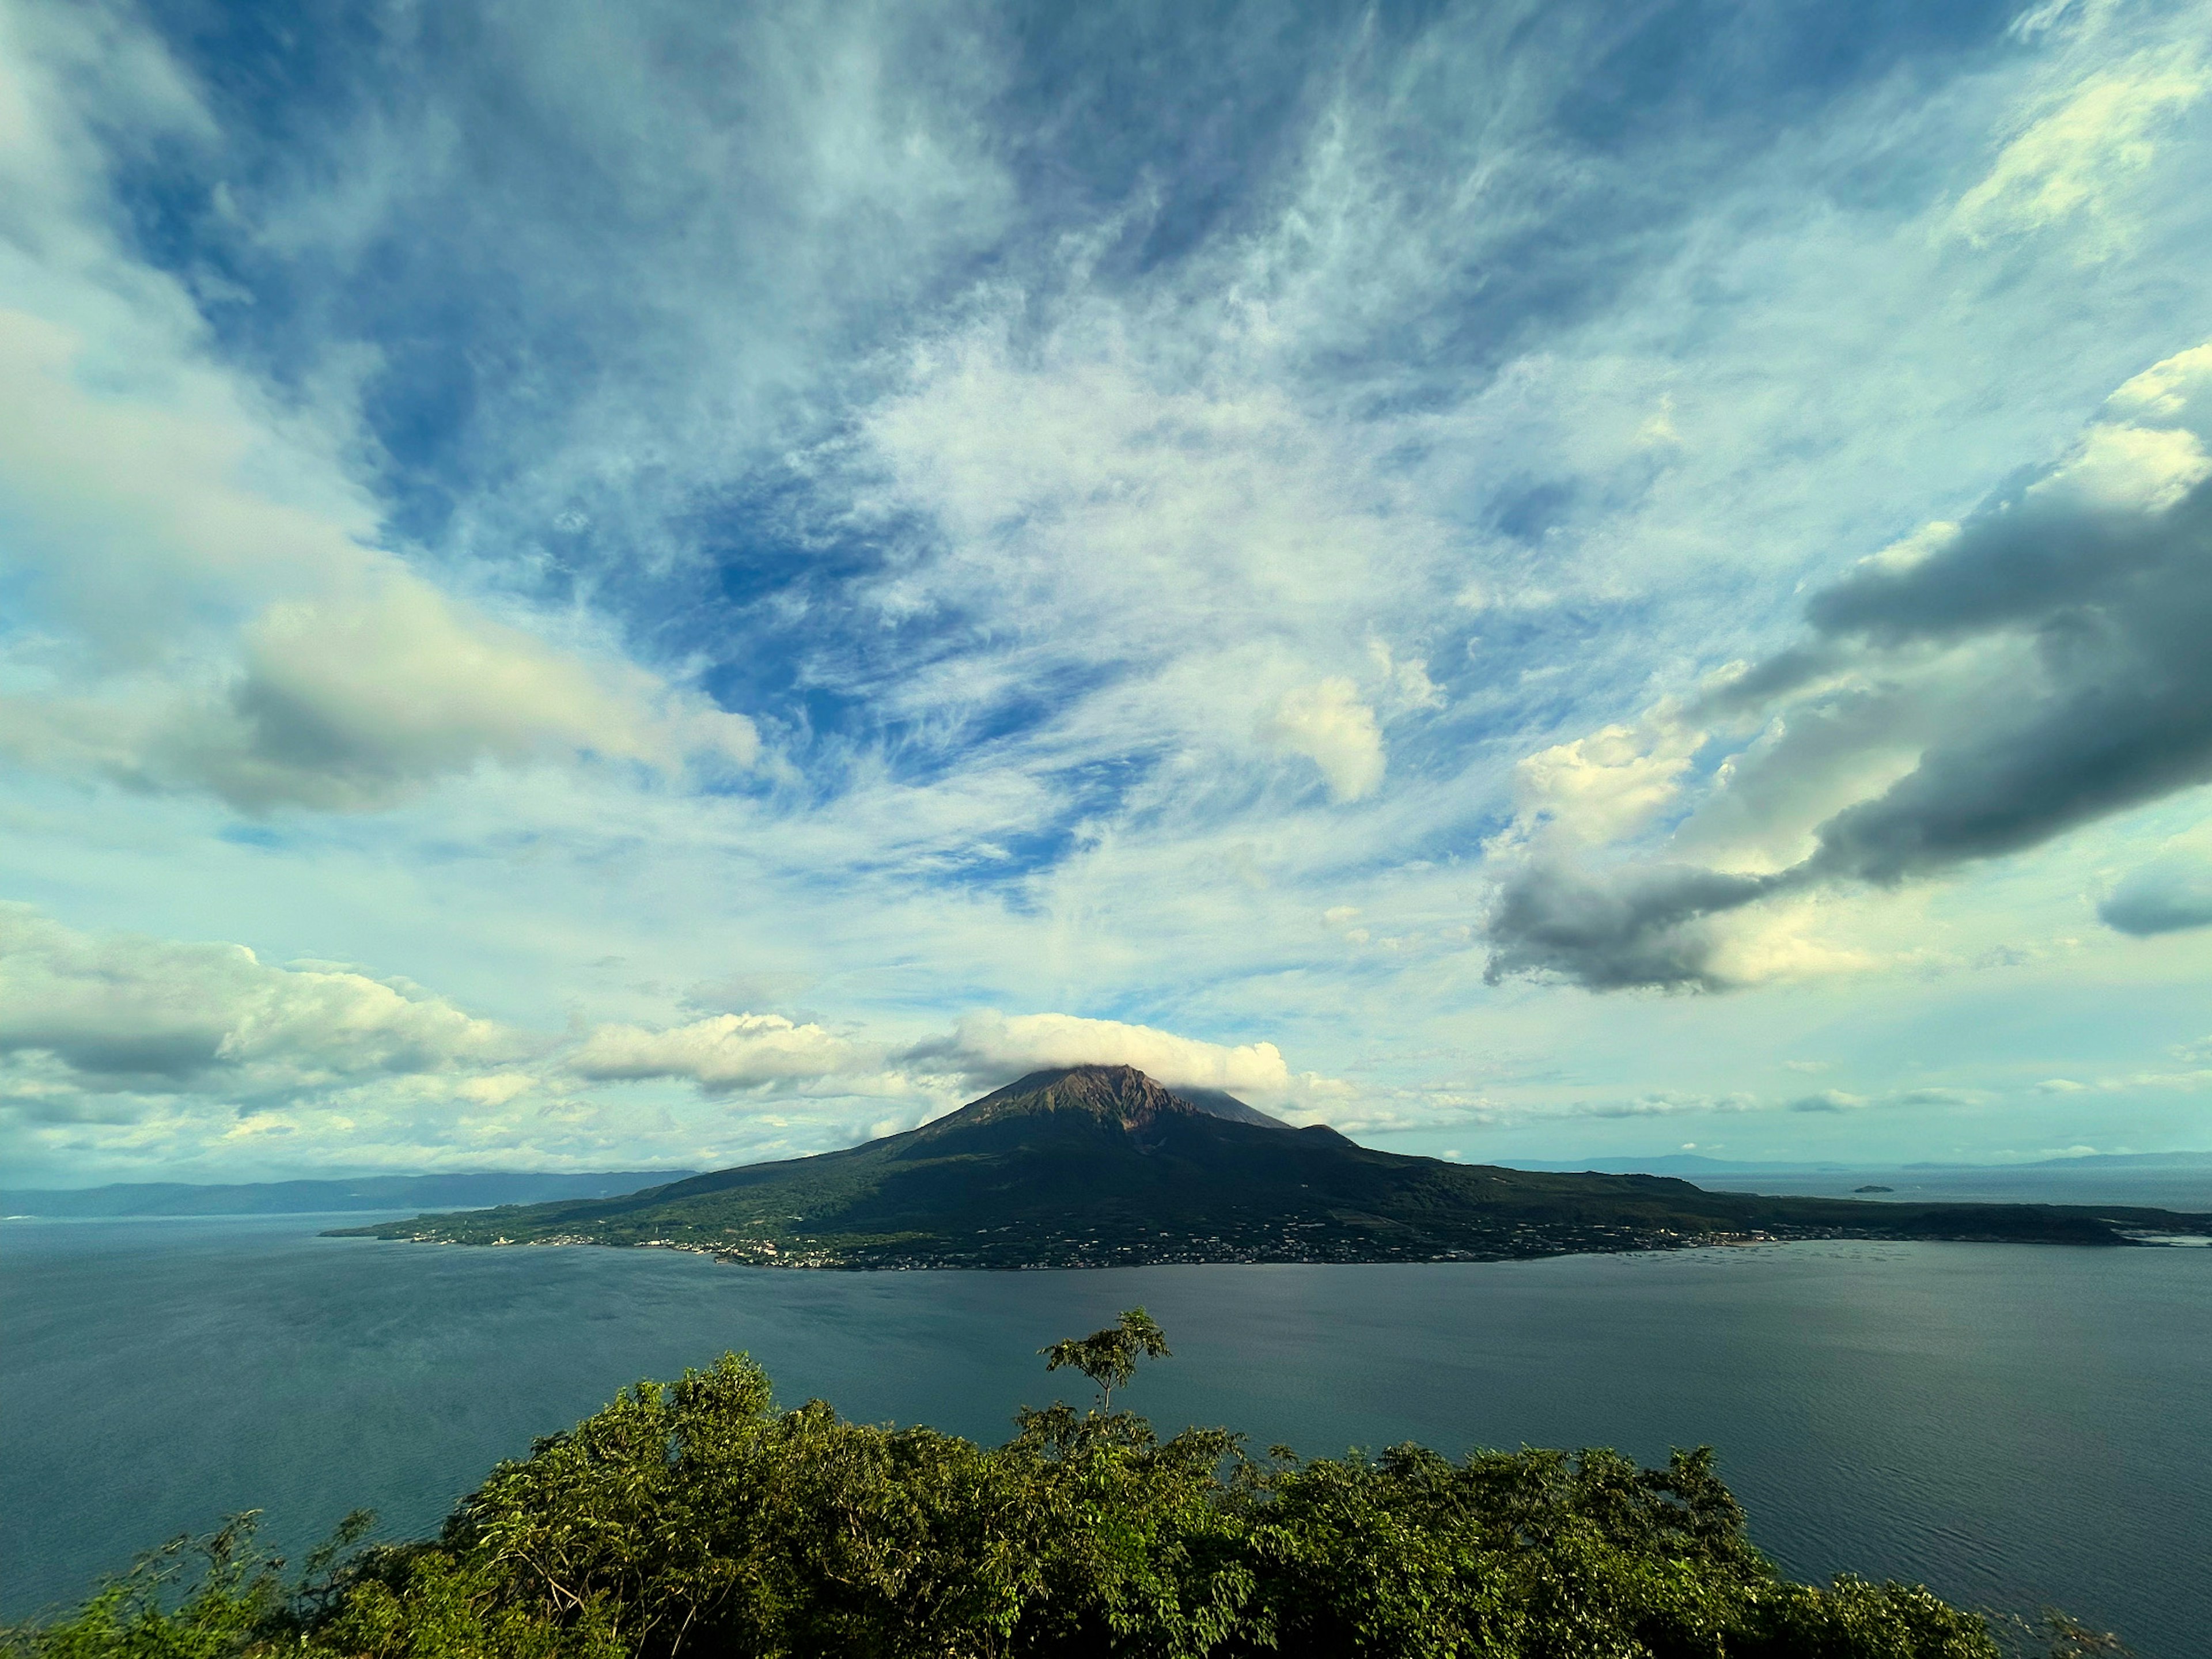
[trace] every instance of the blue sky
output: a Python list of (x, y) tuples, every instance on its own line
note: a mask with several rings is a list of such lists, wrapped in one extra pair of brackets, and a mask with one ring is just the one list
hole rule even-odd
[(1974, 1158), (2212, 1147), (2212, 9), (2202, 4), (1322, 7), (0, 5), (0, 1155), (27, 1182), (403, 1169), (707, 1165), (823, 1148), (919, 1121), (1035, 1065), (1123, 1059), (1391, 1147), (1486, 1160), (1698, 1150), (1724, 1158)]

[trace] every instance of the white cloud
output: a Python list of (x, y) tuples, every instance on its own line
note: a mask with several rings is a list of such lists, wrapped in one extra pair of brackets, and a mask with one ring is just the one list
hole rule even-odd
[(1171, 1086), (1226, 1089), (1304, 1120), (1360, 1120), (1350, 1086), (1312, 1073), (1292, 1074), (1274, 1044), (1218, 1045), (1142, 1025), (1054, 1014), (972, 1013), (930, 1042), (898, 1045), (769, 1012), (725, 1013), (667, 1026), (621, 1021), (583, 1027), (564, 1041), (527, 1034), (474, 1015), (423, 988), (336, 963), (270, 965), (241, 945), (75, 932), (22, 905), (0, 905), (0, 1150), (13, 1159), (70, 1151), (116, 1169), (254, 1148), (287, 1168), (452, 1167), (473, 1157), (574, 1167), (645, 1163), (726, 1165), (767, 1155), (798, 1155), (913, 1125), (1030, 1070), (1085, 1063), (1133, 1065)]
[[(909, 356), (902, 384), (866, 411), (858, 447), (831, 446), (816, 464), (848, 483), (900, 552), (854, 595), (872, 616), (959, 641), (890, 683), (825, 653), (819, 672), (912, 722), (907, 743), (958, 758), (963, 778), (1018, 767), (1025, 780), (1086, 766), (1123, 770), (1135, 803), (1156, 801), (1195, 830), (1229, 801), (1257, 790), (1280, 802), (1301, 792), (1308, 773), (1269, 763), (1284, 752), (1312, 761), (1337, 802), (1373, 794), (1385, 770), (1385, 726), (1443, 708), (1447, 695), (1425, 651), (1439, 526), (1408, 503), (1384, 434), (1336, 421), (1272, 370), (1243, 323), (1221, 323), (1218, 371), (1194, 381), (1186, 359), (1189, 330), (1208, 331), (1218, 294), (1177, 298), (1164, 314), (1143, 315), (1127, 296), (1080, 282), (1081, 257), (1068, 255), (1040, 280), (1045, 293), (992, 289), (975, 296), (980, 321), (924, 338)], [(1041, 720), (1027, 707), (1041, 685), (1066, 687)], [(995, 717), (1011, 703), (1025, 715), (1009, 736)], [(968, 747), (976, 726), (988, 725), (994, 740)], [(1155, 759), (1174, 771), (1147, 777)]]
[(752, 724), (626, 662), (592, 640), (537, 638), (521, 611), (503, 621), (429, 581), (382, 543), (379, 507), (356, 474), (363, 448), (347, 386), (279, 395), (223, 362), (186, 283), (139, 262), (112, 237), (107, 173), (139, 145), (214, 143), (216, 127), (155, 40), (117, 13), (37, 14), (10, 7), (0, 21), (0, 116), (26, 221), (0, 253), (0, 277), (12, 302), (0, 315), (0, 498), (15, 604), (0, 641), (0, 750), (21, 764), (159, 789), (209, 790), (239, 807), (375, 808), (474, 765), (593, 757), (678, 771), (694, 756), (717, 769), (750, 763), (758, 746)]
[(2075, 501), (2090, 507), (2158, 512), (2172, 506), (2212, 471), (2212, 461), (2195, 434), (2185, 430), (2152, 428), (2135, 425), (2100, 423), (2092, 428), (2075, 453), (2050, 475), (2030, 487), (2029, 495)]
[(1515, 767), (1516, 835), (1575, 845), (1601, 844), (1620, 839), (1647, 824), (1680, 795), (1682, 778), (1708, 734), (1685, 723), (1676, 705), (1662, 704), (1648, 712), (1636, 725), (1616, 724), (1528, 756)]
[[(693, 759), (743, 767), (757, 759), (759, 742), (751, 721), (677, 694), (651, 676), (624, 665), (585, 664), (518, 630), (465, 612), (427, 585), (390, 569), (338, 600), (271, 607), (245, 630), (245, 675), (230, 692), (231, 716), (217, 732), (173, 739), (226, 798), (246, 804), (292, 799), (319, 805), (375, 805), (405, 783), (465, 769), (481, 759), (518, 765), (534, 759), (577, 756), (638, 762), (672, 774)], [(191, 744), (213, 737), (206, 750), (192, 756)]]
[(515, 1058), (530, 1046), (518, 1035), (407, 984), (331, 967), (281, 969), (234, 944), (172, 942), (126, 934), (92, 935), (69, 930), (22, 905), (0, 905), (0, 1052), (50, 1079), (56, 1072), (71, 1090), (155, 1094), (201, 1090), (258, 1095), (319, 1087), (351, 1078), (476, 1067)]
[(1367, 650), (1381, 678), (1386, 698), (1405, 709), (1442, 709), (1448, 702), (1443, 690), (1430, 677), (1426, 659), (1417, 657), (1400, 657), (1385, 641), (1371, 635), (1367, 641)]
[(2203, 435), (2212, 435), (2212, 343), (2207, 343), (2163, 359), (2120, 386), (2108, 400), (2108, 406), (2131, 422), (2184, 427)]
[(659, 1031), (628, 1024), (595, 1027), (564, 1060), (574, 1074), (594, 1081), (676, 1078), (690, 1079), (710, 1094), (826, 1078), (882, 1066), (882, 1052), (848, 1041), (812, 1023), (800, 1024), (775, 1014), (726, 1013)]
[(30, 392), (0, 409), (0, 500), (15, 509), (17, 562), (51, 620), (70, 629), (77, 650), (34, 640), (37, 689), (0, 699), (0, 749), (26, 764), (106, 776), (141, 787), (205, 789), (247, 811), (295, 805), (339, 810), (374, 809), (474, 765), (590, 757), (678, 771), (696, 756), (720, 767), (750, 763), (759, 745), (752, 726), (621, 661), (592, 661), (501, 623), (441, 592), (392, 556), (364, 544), (368, 514), (342, 479), (324, 480), (337, 512), (276, 500), (250, 480), (255, 471), (315, 475), (331, 463), (264, 428), (224, 375), (185, 355), (138, 371), (167, 388), (124, 392), (83, 385), (85, 349), (64, 331), (21, 313), (0, 313), (0, 373)]
[[(1681, 105), (1613, 147), (1553, 131), (1558, 88), (1583, 83), (1574, 27), (1507, 41), (1505, 13), (1462, 6), (1322, 64), (1324, 109), (1194, 220), (1172, 167), (1129, 191), (1078, 168), (1000, 94), (1028, 70), (990, 16), (866, 5), (730, 20), (658, 2), (613, 12), (553, 3), (527, 15), (471, 12), (474, 50), (413, 58), (397, 36), (331, 121), (210, 113), (122, 9), (17, 6), (14, 78), (0, 283), (55, 350), (18, 362), (52, 428), (11, 428), (5, 649), (15, 764), (0, 803), (0, 860), (75, 921), (416, 963), (474, 1008), (551, 1026), (566, 1006), (656, 1037), (698, 1023), (682, 990), (743, 963), (805, 984), (824, 1030), (913, 1037), (970, 1006), (1147, 1008), (1182, 1029), (1267, 1033), (1303, 1062), (1396, 1081), (1532, 1047), (1609, 1099), (1728, 1095), (1781, 1026), (1823, 1048), (1812, 1001), (1848, 1007), (1873, 1048), (1978, 1041), (1896, 939), (1808, 915), (1806, 936), (1893, 971), (1831, 975), (1815, 998), (1796, 941), (1726, 930), (1716, 962), (1773, 987), (1727, 1017), (1481, 987), (1465, 942), (1485, 836), (1523, 806), (1626, 844), (1690, 814), (1673, 851), (1730, 871), (1782, 868), (1828, 813), (1893, 782), (1975, 676), (1832, 677), (1753, 733), (1695, 714), (1735, 757), (1717, 793), (1632, 712), (1726, 658), (1764, 658), (1804, 583), (1924, 522), (1890, 562), (1925, 556), (2022, 457), (2057, 454), (2114, 384), (2105, 425), (2203, 429), (2172, 330), (2206, 245), (2204, 105), (2168, 101), (2077, 204), (2027, 235), (2051, 171), (1984, 197), (1980, 244), (1943, 229), (1997, 155), (2095, 83), (2160, 65), (2151, 31), (2201, 51), (2203, 7), (2099, 7), (2103, 38), (2053, 25), (2020, 51), (1911, 58), (1907, 71), (1768, 103), (1752, 63), (1729, 104), (1763, 138), (1722, 155)], [(592, 1091), (551, 1056), (536, 1068), (379, 1074), (252, 1119), (256, 1138), (404, 1164), (445, 1157), (728, 1160), (742, 1146), (813, 1150), (863, 1126), (828, 1091), (906, 1085), (862, 1069), (703, 1099), (686, 1071)], [(211, 196), (204, 228), (260, 302), (218, 338), (204, 273), (150, 270), (110, 233), (127, 215), (106, 168), (149, 155)], [(1337, 677), (1353, 685), (1389, 784), (1333, 812), (1303, 750), (1254, 738), (1279, 700)], [(709, 664), (793, 731), (789, 793), (687, 791), (745, 738), (681, 689)], [(416, 343), (466, 380), (466, 416), (380, 456), (371, 422), (429, 380), (404, 361)], [(1905, 917), (1961, 958), (2004, 938), (2014, 895), (1960, 889), (1958, 917)], [(2190, 458), (2171, 440), (2080, 476), (2154, 494)], [(546, 145), (459, 144), (492, 90)], [(2055, 884), (2072, 913), (2142, 858), (2115, 847)], [(225, 806), (383, 807), (383, 816), (237, 826)], [(714, 612), (720, 561), (790, 585)], [(1591, 734), (1518, 799), (1514, 760)], [(76, 1110), (142, 1110), (134, 1097), (85, 1094), (58, 1070), (42, 1079)], [(2203, 933), (2143, 947), (2201, 978)], [(422, 343), (389, 325), (459, 310), (475, 320)], [(2127, 241), (2085, 300), (2077, 253)], [(712, 1006), (787, 1007), (800, 994), (749, 990)], [(1362, 787), (1364, 738), (1323, 781)], [(2037, 1072), (2113, 1070), (2069, 1049)], [(78, 788), (92, 775), (161, 793)]]
[(1088, 1064), (1133, 1066), (1168, 1086), (1187, 1085), (1250, 1093), (1272, 1100), (1287, 1096), (1295, 1082), (1276, 1045), (1268, 1042), (1225, 1047), (1146, 1026), (1056, 1013), (1012, 1016), (985, 1011), (961, 1017), (949, 1043), (927, 1047), (927, 1056), (1003, 1082), (1030, 1070)]
[(1759, 1103), (1750, 1096), (1740, 1094), (1720, 1096), (1668, 1091), (1648, 1094), (1627, 1100), (1592, 1100), (1577, 1103), (1567, 1108), (1567, 1115), (1598, 1118), (1626, 1118), (1738, 1113), (1759, 1110)]
[[(157, 143), (185, 147), (202, 146), (215, 137), (215, 125), (167, 52), (120, 8), (89, 7), (64, 9), (11, 3), (0, 8), (0, 222), (10, 234), (62, 258), (98, 258), (104, 252), (103, 239), (87, 233), (79, 217), (99, 205), (105, 141), (142, 151)], [(76, 98), (88, 86), (98, 87), (104, 119), (85, 120)]]
[(2106, 401), (2106, 410), (2121, 418), (2094, 422), (2081, 441), (2047, 477), (2030, 486), (2028, 495), (2097, 508), (2163, 512), (2212, 473), (2212, 459), (2204, 445), (2212, 436), (2212, 342), (2166, 357), (2123, 384)]
[[(950, 1033), (903, 1047), (836, 1033), (771, 1013), (722, 1014), (665, 1029), (623, 1024), (594, 1026), (557, 1061), (564, 1073), (593, 1082), (681, 1079), (713, 1097), (740, 1091), (887, 1100), (921, 1097), (920, 1117), (931, 1116), (1031, 1071), (1090, 1064), (1132, 1066), (1168, 1086), (1218, 1089), (1290, 1111), (1304, 1121), (1317, 1121), (1355, 1098), (1351, 1085), (1312, 1073), (1293, 1074), (1274, 1044), (1220, 1045), (1139, 1024), (1054, 1013), (1009, 1016), (985, 1009), (960, 1017)], [(871, 1121), (870, 1134), (883, 1122), (909, 1127), (918, 1111), (912, 1107), (891, 1118)]]
[(1382, 738), (1373, 709), (1360, 700), (1358, 687), (1347, 678), (1333, 678), (1285, 693), (1257, 727), (1261, 741), (1312, 760), (1322, 773), (1333, 800), (1345, 804), (1370, 794), (1380, 785), (1386, 768)]
[(1832, 917), (1833, 907), (1818, 897), (1770, 904), (1755, 912), (1714, 922), (1711, 966), (1715, 979), (1736, 988), (1874, 971), (1890, 963), (1882, 953), (1823, 935), (1822, 923)]
[(1893, 571), (1905, 571), (1915, 568), (1948, 546), (1959, 535), (1958, 523), (1949, 520), (1935, 520), (1882, 549), (1863, 562)]
[(1960, 198), (1951, 221), (1957, 232), (1976, 241), (2039, 230), (2081, 214), (2095, 217), (2109, 212), (2109, 197), (2124, 179), (2148, 167), (2157, 153), (2156, 136), (2162, 125), (2203, 95), (2212, 79), (2191, 55), (2160, 53), (2090, 76), (2007, 143), (1987, 175)]
[[(1832, 938), (1839, 907), (1846, 925), (1894, 903), (1908, 878), (1957, 877), (1966, 866), (2014, 855), (2189, 788), (2205, 775), (2194, 620), (2206, 603), (2194, 532), (2182, 504), (2212, 476), (2212, 459), (2187, 428), (2095, 419), (2057, 462), (1958, 521), (1939, 520), (1850, 568), (1807, 601), (1808, 635), (1754, 667), (1708, 678), (1699, 710), (1735, 748), (1697, 792), (1666, 842), (1610, 868), (1594, 849), (1627, 846), (1676, 792), (1699, 731), (1668, 751), (1662, 740), (1683, 726), (1673, 715), (1541, 751), (1520, 763), (1522, 812), (1489, 850), (1510, 856), (1492, 912), (1494, 975), (1541, 963), (1595, 989), (1654, 984), (1712, 989), (1927, 962), (1911, 947), (1873, 951)], [(2186, 930), (2210, 917), (2190, 859), (2173, 858), (2129, 878), (2100, 907), (2111, 926), (2137, 935)], [(2161, 361), (2104, 401), (2147, 421), (2182, 415), (2201, 376), (2196, 349)], [(1984, 960), (2021, 962), (2030, 946), (1997, 946)]]

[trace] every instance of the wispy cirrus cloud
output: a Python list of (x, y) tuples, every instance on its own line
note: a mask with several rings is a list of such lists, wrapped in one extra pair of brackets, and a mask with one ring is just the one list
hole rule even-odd
[[(125, 14), (9, 12), (5, 85), (21, 134), (4, 165), (26, 215), (0, 257), (11, 306), (0, 310), (0, 373), (18, 392), (0, 412), (0, 501), (5, 502), (13, 621), (0, 635), (0, 750), (20, 765), (146, 790), (205, 791), (240, 809), (376, 810), (477, 766), (594, 758), (675, 772), (702, 763), (709, 775), (750, 764), (759, 748), (752, 722), (654, 674), (511, 605), (506, 619), (430, 579), (388, 545), (379, 506), (344, 453), (361, 436), (343, 412), (301, 404), (225, 362), (187, 275), (149, 267), (118, 234), (107, 197), (147, 145), (210, 146), (218, 124), (198, 88)], [(128, 70), (88, 83), (82, 71), (97, 58)]]
[[(1830, 1038), (1803, 989), (1818, 978), (1871, 1046), (1841, 1090), (1886, 1100), (1919, 1048), (1908, 1013), (2003, 974), (2025, 1007), (2096, 1003), (2035, 1075), (2124, 1075), (2091, 1050), (2139, 1040), (2135, 972), (2186, 983), (2197, 949), (2187, 789), (2090, 797), (2099, 686), (2153, 695), (2160, 582), (2181, 619), (2196, 590), (2143, 526), (2186, 516), (2203, 435), (2185, 385), (2211, 218), (2200, 3), (1885, 12), (1842, 40), (1796, 15), (1449, 4), (1421, 14), (1067, 13), (825, 2), (739, 15), (710, 6), (362, 9), (274, 35), (184, 28), (164, 12), (7, 9), (0, 62), (15, 111), (0, 252), (15, 377), (39, 392), (0, 433), (0, 847), (43, 911), (81, 930), (253, 941), (258, 958), (402, 962), (503, 1030), (575, 1030), (526, 1064), (359, 1075), (290, 1102), (315, 1144), (638, 1159), (722, 1156), (729, 1114), (784, 1151), (925, 1110), (1043, 1037), (957, 1038), (977, 1009), (1269, 1043), (1357, 1092), (1328, 1109), (1407, 1143), (1478, 1096), (1498, 1138), (1636, 1120), (1540, 1116), (1547, 1103), (1671, 1101), (1669, 1133), (1738, 1097), (1781, 1103), (1766, 1054)], [(1771, 1114), (1792, 1134), (1932, 1135), (1907, 1113)], [(1771, 985), (1717, 1017), (1586, 985)], [(2104, 526), (2108, 580), (2027, 535), (2066, 523)], [(1537, 1049), (1565, 1079), (1493, 1078), (1489, 1056)], [(2008, 619), (1964, 610), (1977, 583), (2017, 605)], [(186, 1113), (165, 1146), (237, 1127)], [(2053, 1121), (2018, 1142), (2111, 1137)], [(700, 995), (741, 979), (805, 992)], [(937, 1041), (942, 1074), (896, 1056)]]
[(2008, 140), (1987, 175), (1960, 197), (1951, 222), (1957, 232), (1977, 240), (2035, 232), (2080, 215), (2098, 223), (2100, 234), (2082, 246), (2091, 258), (2118, 252), (2129, 239), (2127, 227), (2110, 222), (2111, 198), (2127, 175), (2147, 167), (2155, 158), (2159, 141), (2179, 115), (2212, 88), (2212, 74), (2197, 53), (2184, 46), (2152, 51), (2063, 89), (2055, 106), (2033, 112), (2026, 127)]

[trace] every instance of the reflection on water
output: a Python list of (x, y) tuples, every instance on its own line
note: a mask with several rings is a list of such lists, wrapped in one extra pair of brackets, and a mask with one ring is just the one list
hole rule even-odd
[(1828, 1243), (1501, 1264), (1174, 1267), (1076, 1273), (823, 1274), (738, 1269), (676, 1253), (592, 1249), (471, 1250), (313, 1237), (322, 1217), (0, 1226), (2, 1617), (62, 1600), (161, 1537), (257, 1505), (294, 1547), (366, 1502), (397, 1532), (423, 1532), (491, 1465), (597, 1407), (620, 1384), (746, 1348), (768, 1365), (787, 1401), (820, 1395), (850, 1415), (1002, 1438), (1013, 1407), (1054, 1397), (1036, 1349), (1142, 1301), (1166, 1326), (1177, 1356), (1140, 1377), (1130, 1401), (1164, 1427), (1218, 1422), (1315, 1454), (1414, 1438), (1437, 1446), (1608, 1443), (1650, 1462), (1673, 1446), (1713, 1443), (1764, 1546), (1793, 1571), (1923, 1577), (1954, 1600), (2023, 1609), (2053, 1601), (2126, 1633), (2146, 1656), (2189, 1654), (2212, 1619), (2201, 1545), (2212, 1533), (2212, 1251)]

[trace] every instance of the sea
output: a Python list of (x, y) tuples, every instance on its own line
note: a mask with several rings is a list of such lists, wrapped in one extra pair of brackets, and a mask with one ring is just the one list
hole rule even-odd
[(318, 1236), (353, 1218), (322, 1216), (0, 1222), (0, 1619), (16, 1621), (71, 1603), (142, 1550), (253, 1508), (279, 1547), (303, 1550), (356, 1505), (379, 1511), (380, 1537), (425, 1535), (490, 1467), (592, 1411), (622, 1386), (744, 1350), (767, 1367), (787, 1404), (819, 1396), (860, 1420), (923, 1423), (988, 1442), (1006, 1437), (1014, 1409), (1070, 1395), (1066, 1372), (1047, 1376), (1036, 1350), (1143, 1304), (1174, 1346), (1119, 1400), (1166, 1429), (1218, 1424), (1312, 1456), (1414, 1440), (1437, 1448), (1609, 1445), (1646, 1462), (1710, 1443), (1761, 1547), (1793, 1576), (1823, 1580), (1839, 1571), (1926, 1583), (1954, 1602), (2014, 1613), (2056, 1604), (2158, 1659), (2212, 1654), (2212, 1249), (1808, 1243), (1480, 1264), (1170, 1267), (1094, 1271), (815, 1273), (737, 1267), (675, 1251), (575, 1247), (470, 1249)]

